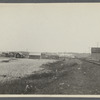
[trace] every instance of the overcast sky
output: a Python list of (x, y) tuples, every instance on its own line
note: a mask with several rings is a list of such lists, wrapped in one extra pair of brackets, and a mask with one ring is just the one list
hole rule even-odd
[(90, 47), (93, 46), (97, 46), (97, 41), (100, 45), (100, 4), (92, 4), (94, 3), (88, 4), (75, 4), (69, 3), (71, 4), (54, 4), (50, 4), (44, 3), (46, 4), (0, 4), (0, 51), (26, 50), (36, 52), (48, 51), (51, 52), (90, 52)]

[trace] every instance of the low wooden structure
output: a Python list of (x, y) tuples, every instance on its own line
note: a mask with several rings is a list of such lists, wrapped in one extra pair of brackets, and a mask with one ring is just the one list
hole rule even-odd
[(33, 52), (29, 53), (29, 59), (40, 59), (41, 57), (41, 53), (40, 53)]
[(41, 53), (41, 58), (44, 59), (59, 59), (59, 55), (58, 55), (55, 53)]

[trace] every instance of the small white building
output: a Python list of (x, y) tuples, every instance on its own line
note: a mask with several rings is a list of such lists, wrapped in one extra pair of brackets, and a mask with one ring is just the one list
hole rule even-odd
[(29, 55), (29, 59), (40, 59), (41, 57), (41, 53), (37, 52), (30, 52)]

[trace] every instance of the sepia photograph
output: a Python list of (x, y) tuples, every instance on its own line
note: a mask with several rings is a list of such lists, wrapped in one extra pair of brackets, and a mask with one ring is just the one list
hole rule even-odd
[(100, 3), (44, 3), (38, 4), (40, 3), (28, 3), (26, 4), (22, 3), (20, 4), (16, 3), (8, 4), (2, 3), (0, 6), (0, 95), (6, 94), (9, 95), (15, 94), (16, 95), (52, 95), (82, 95), (100, 95)]

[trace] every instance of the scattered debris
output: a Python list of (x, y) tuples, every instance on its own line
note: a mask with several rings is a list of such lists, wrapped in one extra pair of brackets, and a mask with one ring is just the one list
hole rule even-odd
[(32, 90), (33, 86), (28, 84), (27, 84), (25, 88), (25, 93), (30, 93)]
[(63, 66), (63, 64), (60, 65)]
[(56, 75), (55, 77), (54, 75), (52, 79), (57, 79)]
[(71, 85), (68, 84), (67, 86), (69, 87)]
[(57, 68), (56, 70), (56, 74), (58, 72)]
[(98, 89), (95, 90), (98, 92)]
[(91, 93), (93, 91), (88, 91)]
[(81, 68), (78, 68), (79, 71)]
[(64, 83), (60, 83), (59, 85), (64, 85)]
[(86, 73), (87, 72), (84, 72), (84, 76)]

